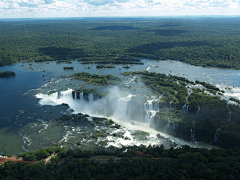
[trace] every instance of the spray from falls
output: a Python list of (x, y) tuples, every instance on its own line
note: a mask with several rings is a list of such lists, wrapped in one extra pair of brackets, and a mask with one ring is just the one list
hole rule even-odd
[[(99, 95), (92, 93), (85, 93), (82, 91), (73, 91), (70, 89), (56, 93), (48, 94), (42, 94), (40, 93), (35, 96), (40, 99), (39, 102), (40, 105), (55, 105), (68, 104), (71, 109), (73, 109), (73, 113), (82, 113), (87, 114), (91, 116), (100, 116), (127, 121), (131, 120), (145, 123), (149, 125), (154, 125), (154, 118), (159, 111), (159, 102), (161, 97), (151, 96), (146, 102), (145, 97), (141, 96), (136, 97), (132, 94), (128, 94), (125, 92), (120, 91), (118, 87), (108, 88), (108, 96), (99, 98)], [(135, 97), (134, 101), (133, 97)]]

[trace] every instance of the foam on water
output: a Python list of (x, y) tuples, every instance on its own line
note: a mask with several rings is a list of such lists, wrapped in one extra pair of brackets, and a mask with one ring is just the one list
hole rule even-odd
[[(59, 105), (63, 103), (68, 104), (71, 109), (73, 109), (73, 113), (80, 113), (87, 114), (91, 116), (100, 117), (104, 117), (112, 119), (115, 122), (122, 126), (120, 129), (113, 130), (109, 130), (110, 134), (114, 132), (122, 134), (121, 136), (113, 137), (112, 135), (108, 135), (109, 136), (103, 138), (101, 137), (96, 140), (96, 143), (103, 141), (106, 147), (112, 146), (119, 147), (123, 145), (138, 145), (142, 144), (147, 145), (152, 144), (150, 145), (156, 144), (157, 145), (162, 144), (169, 145), (173, 142), (177, 143), (179, 146), (184, 145), (189, 145), (193, 147), (198, 147), (211, 148), (211, 145), (207, 145), (203, 143), (199, 143), (186, 141), (161, 132), (157, 131), (150, 127), (151, 121), (144, 122), (140, 122), (136, 121), (138, 119), (132, 119), (129, 113), (132, 107), (130, 102), (134, 95), (130, 94), (123, 94), (118, 88), (114, 87), (114, 88), (109, 89), (109, 94), (106, 98), (102, 98), (94, 101), (76, 100), (72, 98), (72, 90), (70, 89), (63, 91), (59, 93), (45, 94), (40, 93), (35, 96), (40, 99), (39, 102), (40, 106), (47, 105)], [(159, 109), (158, 103), (154, 104), (154, 102), (159, 102), (160, 98), (154, 96), (146, 101), (145, 108), (149, 113), (149, 119), (157, 113)], [(140, 131), (149, 133), (145, 140), (141, 139), (137, 139), (131, 134), (135, 131)], [(77, 135), (77, 133), (74, 135), (72, 130), (66, 128), (66, 133), (63, 137), (59, 142), (67, 142), (71, 136)], [(85, 139), (83, 138), (80, 142), (85, 144), (88, 143), (93, 142), (93, 139)], [(161, 140), (157, 138), (157, 134), (160, 134), (167, 139)], [(88, 117), (88, 121), (92, 121), (92, 117)], [(102, 128), (96, 127), (98, 129), (103, 130)], [(86, 125), (85, 129), (86, 131), (88, 127)], [(140, 113), (139, 109), (136, 113)], [(86, 134), (90, 134), (87, 131)]]

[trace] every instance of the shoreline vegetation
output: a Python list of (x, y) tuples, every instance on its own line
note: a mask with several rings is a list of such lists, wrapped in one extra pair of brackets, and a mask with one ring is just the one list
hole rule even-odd
[(21, 61), (26, 60), (30, 62), (52, 61), (56, 60), (60, 62), (64, 59), (71, 63), (71, 60), (77, 60), (83, 63), (116, 64), (122, 64), (141, 63), (129, 58), (132, 57), (146, 58), (158, 60), (164, 60), (168, 59), (177, 60), (193, 65), (207, 67), (212, 67), (240, 69), (240, 56), (238, 39), (240, 38), (239, 17), (207, 18), (196, 17), (197, 18), (139, 18), (133, 19), (119, 18), (115, 19), (107, 18), (87, 18), (80, 20), (73, 19), (71, 20), (63, 19), (58, 21), (48, 20), (36, 20), (29, 22), (29, 20), (13, 21), (1, 21), (0, 40), (0, 66), (12, 64)]
[[(195, 148), (191, 148), (188, 146), (184, 146), (181, 148), (173, 149), (175, 148), (165, 149), (163, 145), (157, 146), (142, 146), (131, 146), (119, 148), (109, 151), (105, 149), (100, 149), (96, 151), (88, 151), (79, 149), (71, 150), (72, 149), (59, 148), (58, 145), (54, 145), (54, 146), (34, 152), (29, 152), (19, 155), (26, 162), (15, 162), (11, 161), (5, 162), (0, 166), (0, 179), (7, 179), (58, 179), (128, 179), (130, 178), (135, 179), (240, 179), (239, 167), (240, 159), (240, 149), (211, 149), (211, 150)], [(25, 163), (29, 161), (33, 163)]]

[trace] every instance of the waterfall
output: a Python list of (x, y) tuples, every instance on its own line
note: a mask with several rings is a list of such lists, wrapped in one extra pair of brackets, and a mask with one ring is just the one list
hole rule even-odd
[[(145, 123), (150, 124), (152, 123), (157, 112), (159, 112), (159, 103), (155, 101), (157, 100), (153, 95), (152, 99), (153, 98), (152, 100), (147, 100), (146, 104), (145, 102), (144, 105), (144, 109), (146, 113), (145, 118)], [(154, 101), (156, 102), (153, 102)]]
[(83, 100), (83, 92), (81, 92), (80, 95), (80, 100)]
[(89, 93), (88, 96), (88, 100), (91, 104), (94, 100), (94, 98), (92, 93)]
[(62, 96), (61, 92), (57, 92), (58, 99)]
[(183, 105), (182, 110), (183, 113), (188, 113), (188, 107), (185, 103), (185, 105)]
[(194, 128), (190, 130), (190, 136), (193, 141), (195, 138), (195, 126)]
[(170, 103), (170, 109), (171, 107), (171, 101)]
[(214, 142), (217, 142), (219, 134), (220, 129), (218, 128), (216, 131), (215, 135), (214, 136)]
[(173, 130), (175, 130), (175, 125), (173, 120)]
[(76, 91), (72, 91), (72, 97), (75, 101), (77, 99), (78, 95)]
[(167, 128), (170, 129), (170, 119), (167, 124)]
[(193, 127), (190, 131), (190, 136), (193, 141), (195, 140), (195, 126), (196, 128), (195, 123), (193, 120)]
[(132, 98), (132, 96), (130, 93), (127, 97), (123, 97), (118, 99), (114, 108), (113, 116), (116, 117), (123, 119), (125, 119), (126, 120), (132, 118), (130, 117), (131, 115), (131, 104), (130, 102)]
[(200, 107), (198, 107), (197, 114), (197, 116), (200, 116)]
[(230, 121), (231, 119), (231, 111), (229, 107), (229, 104), (227, 104), (227, 107), (229, 111), (229, 114), (227, 116), (227, 121)]
[(231, 114), (230, 110), (227, 118), (228, 121), (232, 120), (231, 119)]

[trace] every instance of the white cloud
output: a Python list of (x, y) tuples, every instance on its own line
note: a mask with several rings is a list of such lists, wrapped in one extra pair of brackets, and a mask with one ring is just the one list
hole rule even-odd
[(111, 4), (115, 2), (114, 0), (86, 0), (84, 1), (88, 4), (99, 6), (97, 5), (102, 5)]
[(144, 16), (153, 15), (157, 16), (166, 15), (222, 15), (223, 12), (226, 15), (240, 15), (240, 0), (167, 0), (169, 1), (163, 0), (0, 0), (0, 18), (6, 17), (38, 17), (77, 16)]

